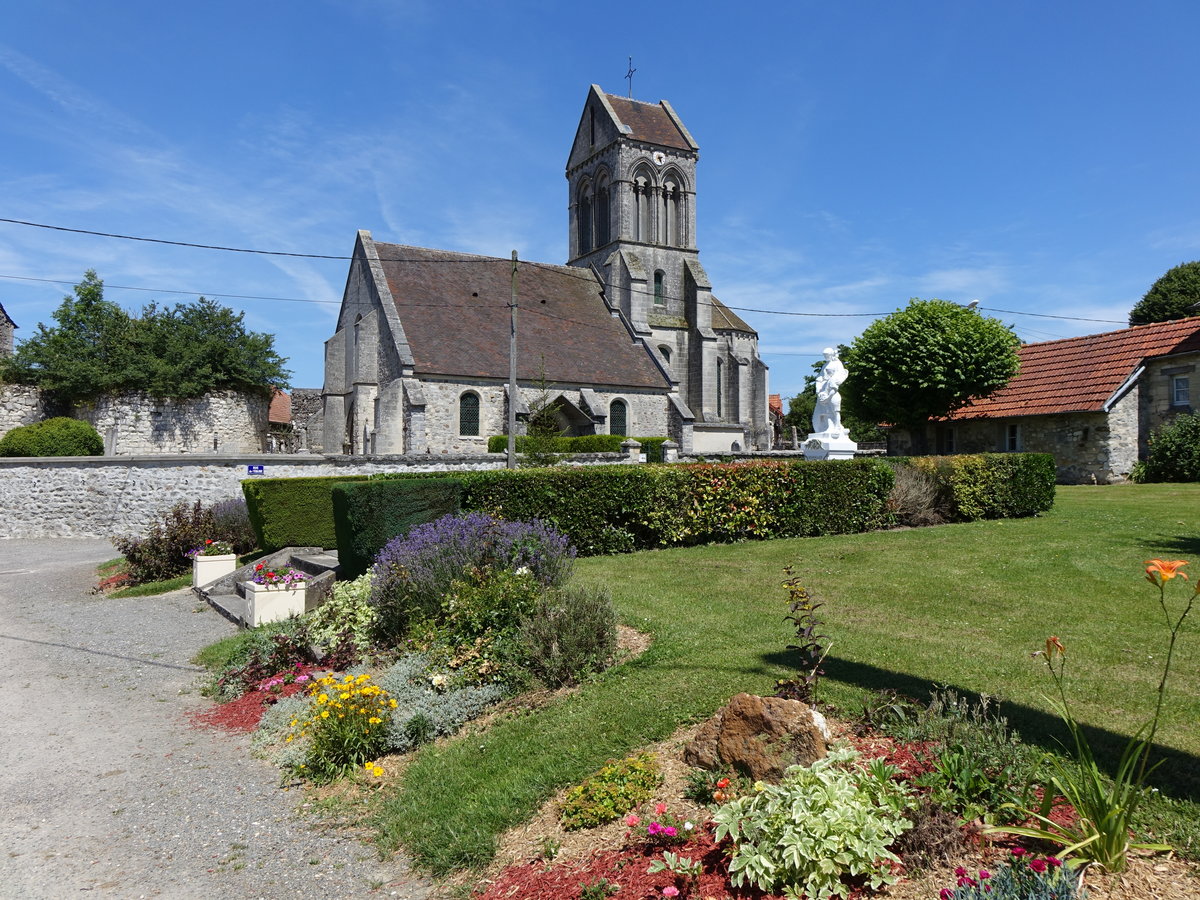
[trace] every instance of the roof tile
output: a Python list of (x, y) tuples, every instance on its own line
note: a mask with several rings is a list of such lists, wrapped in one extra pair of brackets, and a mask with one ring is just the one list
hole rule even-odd
[(691, 152), (694, 149), (661, 104), (648, 103), (606, 93), (606, 99), (623, 124), (630, 126), (632, 131), (631, 137), (635, 140)]

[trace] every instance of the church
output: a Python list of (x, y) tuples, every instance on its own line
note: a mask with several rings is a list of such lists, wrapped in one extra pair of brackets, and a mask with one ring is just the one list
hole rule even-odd
[(720, 454), (771, 447), (766, 367), (759, 357), (757, 332), (716, 298), (700, 261), (696, 238), (698, 145), (668, 102), (648, 103), (608, 94), (591, 85), (566, 166), (569, 197), (569, 257), (565, 265), (519, 261), (516, 265), (517, 395), (508, 397), (512, 260), (378, 242), (366, 230), (358, 233), (335, 333), (326, 343), (321, 448), (326, 454), (483, 454), (489, 436), (506, 434), (510, 401), (523, 424), (532, 408), (549, 408), (563, 435), (670, 436), (685, 454)]

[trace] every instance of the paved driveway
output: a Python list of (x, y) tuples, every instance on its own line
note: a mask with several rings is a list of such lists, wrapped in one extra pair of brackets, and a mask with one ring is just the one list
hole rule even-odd
[(402, 858), (380, 862), (371, 847), (341, 833), (322, 829), (296, 808), (304, 803), (303, 792), (281, 790), (277, 770), (248, 754), (248, 738), (191, 728), (185, 714), (207, 704), (194, 690), (198, 670), (188, 661), (200, 647), (234, 632), (234, 627), (195, 599), (190, 589), (158, 597), (116, 600), (91, 593), (96, 563), (117, 555), (108, 541), (75, 539), (0, 539), (0, 645), (5, 671), (0, 706), (0, 897), (57, 898), (91, 893), (110, 897), (255, 898), (429, 897), (429, 886), (409, 874)]

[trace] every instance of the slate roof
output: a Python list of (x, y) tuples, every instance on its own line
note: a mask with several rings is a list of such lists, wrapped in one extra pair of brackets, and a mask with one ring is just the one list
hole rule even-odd
[(1106, 333), (1024, 345), (1019, 349), (1020, 367), (1018, 375), (1004, 388), (953, 413), (949, 418), (956, 420), (1102, 411), (1105, 404), (1145, 359), (1200, 351), (1200, 316), (1191, 318), (1139, 326)]
[(714, 330), (737, 331), (755, 335), (758, 333), (735, 313), (715, 297), (712, 297), (712, 326)]
[(687, 151), (695, 150), (691, 144), (662, 105), (643, 102), (611, 94), (605, 94), (605, 98), (622, 123), (632, 128), (631, 139)]
[[(511, 260), (376, 242), (376, 250), (413, 356), (417, 376), (507, 379), (509, 370)], [(619, 319), (611, 314), (601, 295), (601, 284), (588, 269), (522, 261), (518, 270), (518, 379), (624, 388), (670, 389), (665, 377)]]

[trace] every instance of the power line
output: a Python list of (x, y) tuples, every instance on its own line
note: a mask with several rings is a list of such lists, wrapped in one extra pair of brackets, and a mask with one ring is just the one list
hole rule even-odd
[[(87, 230), (0, 217), (0, 222), (62, 232), (157, 244), (258, 255), (342, 261), (353, 261), (355, 256), (278, 251), (223, 246)], [(819, 313), (763, 309), (723, 305), (726, 309), (759, 314), (819, 318), (881, 318), (889, 313)], [(984, 307), (976, 307), (984, 311), (1044, 318), (1126, 325), (1124, 321), (1023, 312)], [(474, 256), (467, 259), (379, 258), (379, 262), (441, 263), (454, 264), (475, 263), (479, 258), (507, 262), (500, 257)], [(568, 271), (571, 267), (543, 263), (522, 261), (526, 265), (550, 270), (591, 282), (596, 280), (590, 269), (580, 269), (585, 275)], [(273, 299), (297, 301), (297, 298), (258, 298), (227, 294), (214, 294), (212, 296), (246, 299)], [(650, 296), (652, 291), (631, 287), (630, 292)], [(304, 301), (297, 302), (331, 303), (341, 301)], [(683, 297), (665, 297), (672, 300), (683, 302)], [(161, 291), (165, 293), (191, 293), (180, 291)], [(121, 288), (135, 290), (153, 290), (141, 288)]]
[[(339, 305), (341, 300), (326, 300), (299, 298), (230, 294), (202, 291), (189, 291), (173, 289), (140, 287), (134, 286), (113, 285), (106, 282), (102, 286), (106, 289), (140, 291), (145, 292), (171, 294), (193, 295), (218, 298), (310, 303)], [(74, 286), (79, 282), (71, 281), (0, 274), (0, 278)]]

